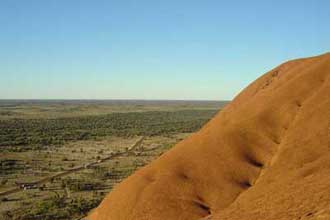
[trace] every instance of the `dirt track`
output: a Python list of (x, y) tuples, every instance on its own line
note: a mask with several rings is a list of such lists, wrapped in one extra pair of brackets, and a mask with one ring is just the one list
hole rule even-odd
[[(119, 152), (113, 153), (108, 156), (93, 162), (75, 167), (59, 173), (46, 177), (37, 181), (33, 182), (26, 183), (11, 189), (1, 192), (0, 193), (0, 197), (5, 196), (25, 190), (27, 190), (38, 187), (39, 186), (56, 178), (62, 177), (82, 170), (91, 168), (92, 167), (100, 164), (106, 161), (130, 154), (131, 153), (135, 151), (142, 143), (145, 138), (146, 137), (141, 137), (137, 142), (126, 150), (122, 152)], [(26, 187), (22, 186), (26, 184)], [(33, 186), (30, 189), (29, 186)]]

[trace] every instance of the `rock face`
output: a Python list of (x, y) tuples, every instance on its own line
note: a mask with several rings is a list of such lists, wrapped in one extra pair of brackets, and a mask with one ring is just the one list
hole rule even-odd
[(330, 53), (316, 57), (295, 60), (285, 63), (265, 74), (250, 85), (198, 132), (179, 143), (169, 151), (147, 166), (136, 172), (116, 187), (90, 215), (90, 220), (199, 220), (203, 219), (236, 220), (277, 220), (330, 219)]

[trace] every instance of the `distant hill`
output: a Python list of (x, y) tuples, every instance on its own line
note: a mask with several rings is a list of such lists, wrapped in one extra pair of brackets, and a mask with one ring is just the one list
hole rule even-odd
[(152, 163), (136, 172), (116, 187), (90, 216), (90, 220), (197, 220), (201, 219), (238, 220), (259, 220), (330, 219), (330, 73), (330, 53), (321, 56), (290, 61), (285, 63), (265, 74), (250, 85), (198, 132), (184, 140)]

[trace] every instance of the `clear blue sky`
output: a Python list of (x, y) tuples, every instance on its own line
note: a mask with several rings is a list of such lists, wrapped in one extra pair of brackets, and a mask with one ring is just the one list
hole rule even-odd
[(284, 61), (289, 59), (320, 54), (330, 51), (330, 0), (240, 0), (223, 1), (219, 0), (116, 0), (0, 0), (0, 98), (10, 98), (111, 99), (230, 99), (257, 77)]

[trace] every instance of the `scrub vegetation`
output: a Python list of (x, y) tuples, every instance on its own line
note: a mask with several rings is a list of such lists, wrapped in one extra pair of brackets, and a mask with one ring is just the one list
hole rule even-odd
[(142, 101), (36, 101), (0, 101), (0, 219), (31, 220), (46, 219), (80, 219), (95, 207), (114, 186), (136, 170), (145, 165), (166, 151), (179, 141), (190, 135), (197, 130), (211, 118), (226, 102)]

